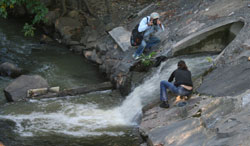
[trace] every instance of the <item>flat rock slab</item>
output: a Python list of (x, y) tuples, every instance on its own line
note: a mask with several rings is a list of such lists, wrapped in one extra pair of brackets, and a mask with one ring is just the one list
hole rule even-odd
[(111, 36), (116, 42), (124, 52), (128, 50), (131, 45), (130, 44), (130, 40), (131, 32), (127, 31), (125, 28), (121, 27), (117, 27), (115, 28), (108, 33), (111, 35)]
[(209, 75), (205, 76), (203, 82), (199, 88), (196, 90), (200, 93), (208, 95), (219, 96), (231, 96), (243, 93), (244, 92), (248, 89), (250, 88), (250, 61), (245, 57), (244, 57), (237, 64), (224, 67), (219, 67), (211, 72)]
[(184, 146), (190, 145), (195, 146), (202, 145), (206, 139), (206, 135), (203, 134), (203, 130), (204, 130), (200, 124), (200, 123), (199, 119), (187, 119), (182, 121), (181, 121), (162, 127), (157, 128), (149, 132), (149, 144), (153, 146), (158, 145), (171, 146), (169, 145), (178, 146)]

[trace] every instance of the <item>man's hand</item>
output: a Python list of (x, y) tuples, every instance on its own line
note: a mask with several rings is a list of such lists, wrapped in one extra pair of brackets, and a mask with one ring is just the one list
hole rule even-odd
[(152, 26), (153, 24), (153, 20), (150, 20), (148, 24), (148, 26)]
[(160, 25), (161, 25), (161, 22), (158, 18), (157, 20), (157, 24)]

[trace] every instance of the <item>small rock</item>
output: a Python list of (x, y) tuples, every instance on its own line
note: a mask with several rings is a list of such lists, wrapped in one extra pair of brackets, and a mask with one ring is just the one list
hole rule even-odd
[(91, 43), (87, 43), (86, 48), (86, 49), (91, 50), (98, 48), (97, 47), (98, 42), (89, 42)]
[(84, 51), (84, 53), (83, 54), (86, 59), (90, 59), (90, 58), (92, 55), (92, 51)]
[(99, 57), (96, 51), (97, 50), (92, 50), (94, 51), (84, 51), (83, 53), (86, 59), (87, 58), (89, 60), (94, 62), (98, 64), (102, 64), (103, 62)]
[(99, 36), (98, 32), (95, 30), (91, 30), (91, 32), (87, 38), (87, 43), (88, 43), (92, 42), (97, 41), (97, 40)]
[(82, 53), (85, 48), (86, 47), (78, 45), (76, 46), (72, 46), (71, 45), (70, 50), (77, 54), (82, 54)]
[(58, 19), (57, 19), (55, 23), (55, 27), (56, 31), (60, 32), (61, 35), (68, 39), (72, 37), (70, 36), (75, 36), (81, 33), (79, 30), (82, 28), (82, 24), (77, 20), (69, 17), (62, 17)]
[(44, 34), (41, 36), (40, 42), (41, 44), (45, 44), (49, 43), (53, 41), (53, 39), (48, 36)]
[(102, 43), (98, 43), (96, 47), (97, 51), (102, 52), (106, 52), (107, 50), (106, 44)]
[(80, 45), (80, 42), (76, 41), (69, 41), (65, 43), (70, 46), (76, 45)]
[(9, 76), (13, 78), (20, 76), (22, 74), (23, 70), (15, 65), (11, 63), (7, 62), (3, 63), (0, 65), (0, 75), (3, 76)]
[(69, 12), (68, 15), (69, 17), (74, 18), (79, 18), (79, 14), (80, 15), (78, 11), (74, 10), (73, 10)]

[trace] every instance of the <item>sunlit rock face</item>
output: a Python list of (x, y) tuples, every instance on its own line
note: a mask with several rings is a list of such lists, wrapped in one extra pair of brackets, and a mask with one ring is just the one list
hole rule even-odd
[[(250, 81), (248, 68), (250, 64), (249, 59), (250, 55), (249, 46), (249, 29), (250, 23), (249, 19), (250, 15), (246, 13), (249, 10), (247, 1), (221, 0), (223, 1), (204, 1), (185, 11), (180, 12), (177, 8), (178, 16), (170, 18), (166, 33), (159, 35), (165, 38), (161, 44), (161, 55), (169, 57), (174, 57), (187, 56), (191, 54), (214, 54), (219, 55), (212, 59), (213, 65), (210, 71), (205, 75), (201, 77), (199, 85), (194, 85), (198, 88), (195, 93), (201, 94), (195, 94), (187, 102), (186, 108), (187, 116), (180, 116), (180, 110), (173, 103), (176, 96), (169, 99), (170, 105), (170, 109), (163, 109), (159, 107), (159, 101), (149, 108), (142, 110), (144, 111), (140, 126), (141, 135), (146, 139), (148, 145), (171, 145), (175, 146), (188, 145), (196, 146), (203, 145), (211, 146), (218, 145), (248, 145), (249, 141), (249, 129), (247, 126), (249, 123), (246, 114), (249, 109), (249, 83)], [(201, 62), (198, 66), (202, 67)]]

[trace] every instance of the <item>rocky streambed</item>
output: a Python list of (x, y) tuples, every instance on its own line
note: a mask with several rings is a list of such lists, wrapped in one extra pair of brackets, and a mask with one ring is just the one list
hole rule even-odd
[[(119, 5), (113, 1), (109, 3), (106, 1), (101, 4), (119, 6), (119, 10), (126, 12), (115, 14), (111, 12), (111, 7), (107, 7), (106, 12), (94, 11), (99, 7), (89, 2), (79, 5), (79, 2), (72, 1), (63, 15), (55, 8), (51, 7), (48, 17), (50, 21), (49, 25), (44, 27), (47, 36), (51, 37), (67, 45), (69, 49), (76, 53), (82, 54), (87, 59), (97, 64), (100, 70), (127, 99), (115, 110), (121, 112), (126, 122), (134, 124), (140, 120), (139, 129), (145, 143), (141, 145), (247, 145), (249, 142), (249, 123), (247, 119), (249, 107), (249, 72), (248, 67), (250, 63), (247, 58), (250, 56), (250, 27), (249, 2), (246, 0), (237, 1), (233, 0), (197, 0), (190, 1), (178, 0), (163, 0), (149, 4), (149, 2), (138, 1), (141, 5), (130, 5), (126, 9), (122, 7), (128, 3)], [(206, 75), (195, 78), (195, 93), (188, 102), (187, 106), (179, 108), (172, 105), (169, 110), (158, 108), (158, 81), (169, 78), (167, 74), (162, 74), (160, 78), (156, 78), (154, 84), (144, 84), (151, 82), (151, 77), (157, 77), (158, 72), (153, 70), (161, 70), (165, 63), (173, 63), (170, 58), (179, 59), (180, 55), (181, 55), (206, 54), (204, 58), (194, 64), (205, 71), (210, 67), (213, 67)], [(166, 30), (158, 35), (161, 39), (160, 45), (151, 50), (158, 52), (153, 61), (157, 63), (158, 68), (152, 67), (150, 73), (143, 72), (139, 72), (138, 63), (131, 58), (132, 54), (136, 49), (131, 47), (126, 51), (119, 47), (112, 37), (108, 33), (116, 27), (121, 26), (129, 32), (139, 22), (141, 18), (149, 14), (154, 11), (160, 12), (162, 22), (166, 25)], [(202, 68), (205, 64), (201, 64), (204, 60), (212, 66)], [(109, 14), (112, 13), (111, 17), (106, 17), (105, 13)], [(126, 13), (130, 10), (136, 10), (131, 13)], [(145, 105), (143, 112), (140, 109)], [(88, 7), (76, 7), (84, 5)], [(210, 54), (216, 54), (215, 57)], [(188, 60), (188, 57), (183, 59)]]

